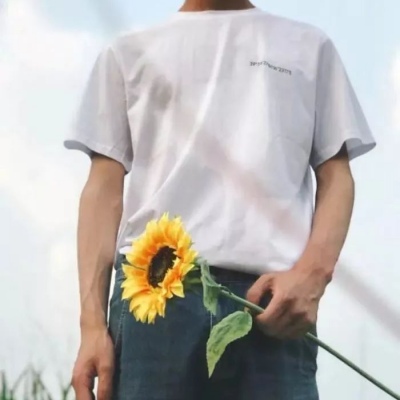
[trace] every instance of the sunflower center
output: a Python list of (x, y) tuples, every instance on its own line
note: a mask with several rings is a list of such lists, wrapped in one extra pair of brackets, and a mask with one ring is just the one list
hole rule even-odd
[(174, 253), (175, 250), (171, 248), (166, 246), (167, 247), (162, 247), (152, 259), (149, 270), (148, 276), (148, 280), (150, 284), (154, 287), (158, 287), (158, 283), (162, 282), (168, 270), (171, 269), (177, 256)]

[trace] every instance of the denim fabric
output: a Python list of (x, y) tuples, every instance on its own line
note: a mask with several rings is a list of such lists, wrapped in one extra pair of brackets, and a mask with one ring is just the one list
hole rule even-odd
[[(217, 315), (212, 317), (204, 308), (201, 289), (196, 292), (188, 291), (184, 299), (174, 298), (167, 303), (166, 318), (157, 318), (155, 325), (148, 325), (137, 322), (129, 312), (128, 303), (121, 300), (121, 283), (124, 277), (121, 268), (122, 256), (116, 264), (116, 277), (114, 290), (110, 305), (110, 332), (115, 345), (116, 355), (116, 367), (114, 383), (113, 400), (311, 400), (318, 400), (318, 392), (316, 382), (317, 358), (317, 346), (305, 339), (283, 341), (267, 337), (255, 327), (248, 336), (228, 346), (211, 379), (208, 378), (205, 354), (207, 341), (211, 327), (227, 315), (239, 309), (233, 301), (224, 298), (220, 299)], [(252, 275), (221, 270), (214, 268), (212, 272), (216, 275), (218, 282), (228, 287), (238, 295), (244, 297), (247, 291), (258, 277)]]

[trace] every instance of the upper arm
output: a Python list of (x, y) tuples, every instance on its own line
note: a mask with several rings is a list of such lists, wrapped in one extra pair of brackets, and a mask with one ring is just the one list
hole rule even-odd
[(107, 192), (111, 196), (118, 198), (122, 198), (123, 194), (124, 185), (125, 169), (121, 163), (113, 159), (106, 156), (95, 153), (92, 156), (91, 167), (85, 188), (87, 191), (96, 192), (103, 190)]
[(352, 173), (351, 173), (349, 156), (346, 145), (343, 145), (339, 151), (332, 157), (320, 164), (316, 167), (314, 169), (317, 181), (318, 182), (327, 181), (335, 177), (340, 174), (341, 179), (348, 177), (352, 180)]

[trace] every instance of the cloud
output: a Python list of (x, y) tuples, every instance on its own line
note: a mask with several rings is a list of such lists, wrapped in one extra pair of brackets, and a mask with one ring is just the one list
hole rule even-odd
[(59, 162), (60, 153), (50, 147), (41, 146), (30, 140), (28, 135), (24, 135), (19, 132), (9, 132), (2, 135), (2, 145), (0, 149), (0, 155), (2, 166), (0, 173), (0, 186), (13, 201), (15, 206), (19, 207), (39, 231), (51, 233), (71, 227), (76, 216), (72, 206), (79, 193), (81, 183), (76, 180), (71, 169)]
[(11, 81), (13, 74), (13, 73), (12, 69), (10, 65), (5, 63), (1, 63), (0, 66), (0, 87), (3, 87)]
[(400, 50), (399, 50), (393, 62), (392, 71), (392, 79), (395, 99), (394, 97), (393, 119), (396, 129), (400, 130)]
[[(0, 106), (3, 111), (0, 133), (2, 140), (0, 151), (1, 166), (0, 171), (0, 186), (26, 214), (40, 231), (48, 232), (69, 227), (74, 219), (73, 211), (67, 205), (73, 204), (82, 182), (76, 180), (76, 176), (61, 147), (63, 133), (67, 130), (70, 123), (70, 105), (77, 102), (78, 89), (94, 56), (101, 44), (101, 38), (87, 32), (71, 32), (59, 30), (49, 24), (38, 11), (33, 0), (11, 0), (3, 16), (1, 53), (8, 55), (0, 58)], [(52, 116), (55, 112), (59, 119), (53, 123)]]
[[(63, 135), (71, 121), (71, 109), (79, 100), (80, 89), (95, 56), (102, 44), (103, 38), (89, 32), (65, 31), (51, 25), (38, 11), (35, 0), (11, 0), (1, 12), (0, 41), (0, 107), (2, 114), (0, 129), (0, 194), (4, 202), (0, 212), (0, 220), (13, 221), (7, 225), (0, 224), (1, 236), (15, 238), (9, 241), (11, 249), (5, 249), (5, 264), (11, 264), (18, 272), (17, 284), (11, 285), (12, 278), (6, 275), (7, 280), (0, 280), (0, 291), (6, 298), (15, 299), (11, 307), (3, 305), (0, 312), (6, 322), (7, 329), (0, 332), (0, 343), (13, 343), (5, 347), (1, 354), (2, 368), (6, 367), (15, 377), (28, 362), (37, 360), (39, 364), (53, 367), (52, 371), (57, 373), (65, 366), (59, 363), (70, 363), (76, 346), (77, 336), (78, 294), (76, 271), (76, 255), (75, 236), (79, 193), (86, 177), (81, 174), (88, 162), (82, 155), (75, 157), (62, 148)], [(8, 256), (18, 253), (18, 249), (25, 259), (13, 260)], [(19, 217), (13, 226), (14, 219), (1, 218), (8, 214)], [(22, 329), (18, 329), (15, 316), (21, 321), (25, 321)], [(53, 347), (58, 353), (58, 358), (52, 354)], [(52, 347), (46, 347), (52, 341), (57, 343)], [(39, 329), (35, 336), (35, 325)]]
[(41, 16), (35, 7), (35, 1), (19, 0), (12, 0), (9, 3), (5, 13), (4, 29), (6, 47), (7, 45), (10, 52), (19, 63), (29, 68), (39, 69), (53, 74), (68, 73), (81, 66), (87, 50), (93, 42), (93, 35), (87, 32), (76, 32), (72, 33), (55, 29), (48, 21)]
[(89, 69), (103, 42), (102, 37), (87, 31), (65, 31), (50, 24), (39, 11), (35, 0), (12, 0), (7, 3), (7, 7), (2, 15), (2, 24), (0, 28), (0, 104), (2, 111), (2, 122), (0, 129), (2, 135), (18, 135), (20, 131), (25, 132), (39, 140), (45, 137), (51, 141), (62, 140), (56, 135), (65, 135), (71, 113)]

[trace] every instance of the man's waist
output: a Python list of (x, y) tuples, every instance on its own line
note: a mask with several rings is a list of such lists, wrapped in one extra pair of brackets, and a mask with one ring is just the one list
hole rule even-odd
[(225, 268), (214, 266), (210, 266), (210, 270), (211, 274), (215, 277), (217, 282), (220, 280), (226, 282), (230, 282), (228, 281), (234, 282), (245, 281), (243, 282), (252, 281), (258, 279), (259, 275), (241, 271)]
[[(236, 270), (227, 268), (226, 267), (210, 266), (210, 271), (217, 281), (221, 280), (225, 282), (229, 281), (234, 282), (244, 281), (244, 282), (256, 280), (259, 276), (259, 275), (251, 273)], [(116, 260), (115, 265), (115, 269), (120, 269), (124, 263), (127, 263), (126, 256), (127, 255), (119, 253)]]

